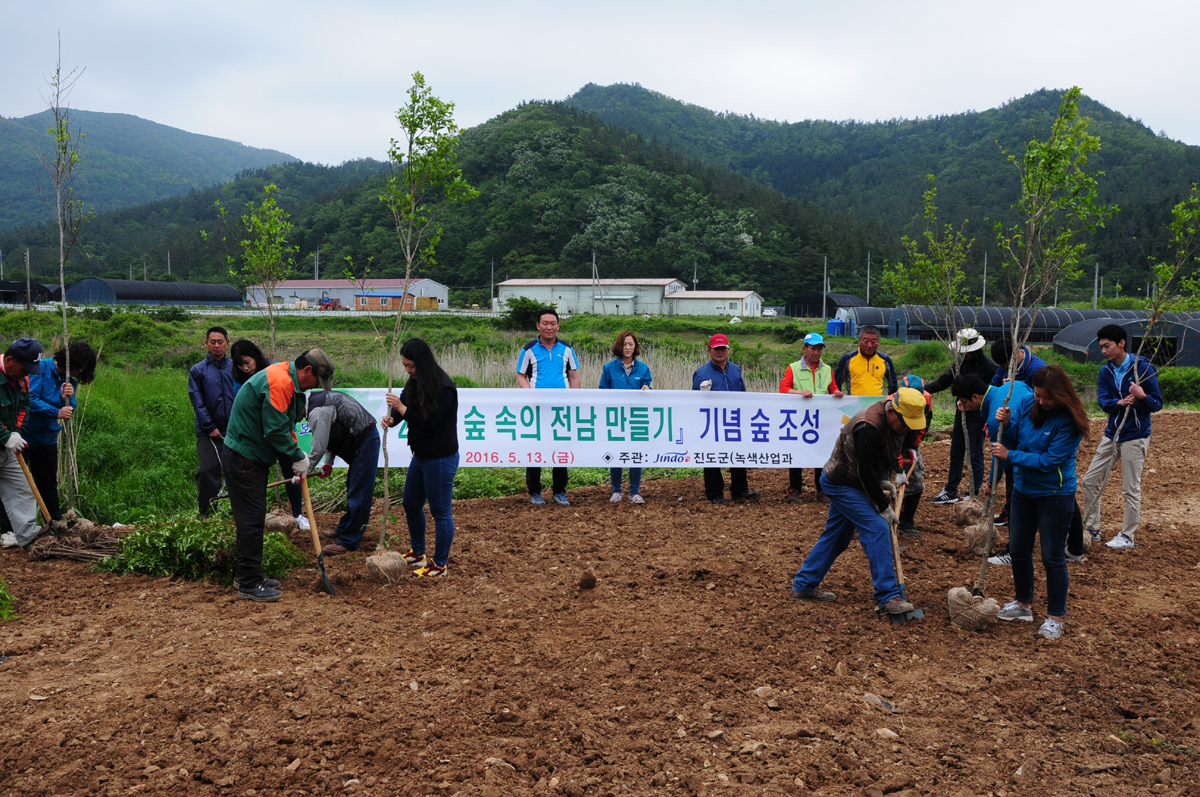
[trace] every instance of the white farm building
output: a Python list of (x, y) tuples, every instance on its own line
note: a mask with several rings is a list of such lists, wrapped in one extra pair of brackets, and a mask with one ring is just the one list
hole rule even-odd
[(551, 306), (564, 315), (587, 313), (602, 315), (696, 315), (760, 316), (763, 298), (753, 291), (687, 291), (685, 282), (672, 278), (648, 278), (643, 279), (511, 279), (500, 283), (495, 310), (503, 312), (509, 299), (521, 297)]

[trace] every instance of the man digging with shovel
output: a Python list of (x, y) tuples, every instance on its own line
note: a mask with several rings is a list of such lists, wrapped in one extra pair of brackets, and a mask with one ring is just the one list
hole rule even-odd
[[(19, 545), (27, 551), (42, 530), (36, 523), (37, 506), (31, 486), (17, 457), (28, 445), (21, 433), (30, 406), (27, 375), (41, 373), (39, 358), (42, 352), (42, 346), (33, 338), (23, 337), (13, 342), (3, 355), (3, 368), (0, 374), (0, 447), (0, 498), (13, 526), (12, 537), (5, 533), (4, 547)], [(48, 524), (52, 521), (48, 516), (44, 521)]]
[(834, 593), (820, 590), (819, 586), (836, 559), (848, 546), (856, 529), (870, 565), (876, 603), (880, 612), (890, 615), (907, 615), (914, 612), (914, 606), (902, 597), (902, 586), (898, 583), (892, 554), (890, 525), (898, 520), (882, 486), (899, 460), (908, 430), (923, 430), (926, 425), (926, 403), (921, 392), (911, 388), (900, 388), (893, 397), (876, 403), (854, 416), (843, 426), (821, 477), (821, 486), (830, 503), (826, 528), (793, 580), (792, 597), (798, 600), (829, 602), (837, 600)]
[(282, 453), (292, 461), (295, 474), (301, 479), (307, 478), (309, 461), (298, 445), (294, 428), (305, 412), (305, 392), (320, 386), (328, 391), (335, 366), (321, 349), (312, 349), (297, 357), (294, 363), (282, 362), (271, 365), (252, 376), (239, 390), (231, 411), (225, 445), (231, 452), (227, 482), (232, 513), (237, 530), (237, 561), (236, 580), (239, 598), (260, 602), (277, 602), (281, 596), (278, 580), (264, 578), (262, 564), (268, 471)]

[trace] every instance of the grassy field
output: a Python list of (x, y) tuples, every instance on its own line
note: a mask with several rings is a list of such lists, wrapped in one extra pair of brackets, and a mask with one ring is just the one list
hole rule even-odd
[[(196, 460), (193, 414), (187, 397), (187, 368), (204, 357), (203, 338), (208, 326), (225, 326), (233, 340), (247, 336), (265, 349), (269, 338), (265, 320), (257, 317), (198, 316), (167, 310), (144, 312), (82, 312), (71, 317), (72, 339), (86, 339), (102, 352), (95, 383), (79, 392), (79, 510), (96, 521), (131, 523), (153, 518), (185, 519), (196, 514), (194, 474)], [(561, 334), (579, 353), (584, 387), (595, 386), (616, 334), (627, 327), (637, 332), (658, 389), (689, 389), (693, 370), (706, 361), (707, 338), (718, 330), (731, 336), (733, 361), (742, 366), (750, 391), (774, 392), (787, 365), (799, 358), (802, 334), (824, 327), (818, 320), (760, 320), (731, 325), (726, 320), (695, 318), (609, 318), (578, 316), (564, 320)], [(431, 344), (444, 367), (464, 387), (511, 387), (519, 347), (535, 335), (532, 331), (506, 329), (501, 320), (446, 316), (423, 316), (406, 318), (401, 338), (422, 337)], [(386, 355), (368, 319), (348, 314), (279, 318), (277, 359), (290, 359), (314, 345), (325, 349), (337, 364), (336, 384), (342, 388), (386, 385)], [(463, 498), (516, 494), (524, 491), (524, 470), (463, 468), (456, 479), (456, 496)], [(10, 340), (23, 335), (37, 337), (50, 352), (62, 345), (61, 317), (49, 312), (0, 312), (0, 335)], [(949, 352), (940, 343), (896, 344), (885, 340), (880, 349), (894, 358), (899, 371), (934, 378), (950, 364)], [(1161, 377), (1165, 398), (1176, 407), (1200, 408), (1200, 370), (1172, 368)], [(1037, 350), (1042, 359), (1063, 365), (1072, 375), (1093, 413), (1097, 366), (1076, 364), (1046, 348)], [(314, 501), (334, 509), (345, 492), (341, 476), (314, 484)], [(580, 468), (571, 470), (571, 486), (597, 485), (608, 479), (607, 469)], [(951, 426), (954, 406), (947, 391), (935, 396), (935, 429)], [(827, 363), (854, 347), (852, 338), (827, 336)], [(699, 470), (647, 469), (644, 479), (694, 476)], [(390, 480), (394, 496), (402, 489), (403, 469), (393, 469)]]

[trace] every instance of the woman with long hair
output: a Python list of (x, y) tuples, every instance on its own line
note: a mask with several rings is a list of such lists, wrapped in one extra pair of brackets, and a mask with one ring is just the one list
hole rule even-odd
[[(1030, 378), (1035, 400), (1026, 416), (1014, 419), (1017, 443), (1013, 450), (998, 442), (991, 444), (994, 456), (1014, 466), (1013, 496), (1010, 513), (1010, 542), (1015, 598), (1000, 610), (1000, 620), (1033, 622), (1034, 574), (1032, 555), (1034, 539), (1040, 532), (1040, 549), (1047, 582), (1048, 616), (1039, 631), (1039, 635), (1051, 640), (1060, 638), (1065, 618), (1069, 579), (1066, 559), (1067, 538), (1075, 508), (1077, 449), (1088, 432), (1088, 420), (1081, 400), (1066, 372), (1059, 365), (1048, 365), (1035, 372)], [(1011, 412), (1006, 408), (996, 412), (997, 421), (1008, 422)]]
[[(401, 347), (401, 360), (409, 378), (400, 396), (390, 393), (385, 397), (391, 411), (383, 421), (383, 427), (397, 426), (404, 420), (408, 425), (408, 442), (413, 454), (405, 479), (403, 505), (409, 529), (411, 547), (403, 557), (413, 568), (413, 578), (446, 576), (448, 559), (455, 529), (452, 513), (453, 485), (459, 462), (459, 443), (457, 434), (458, 400), (456, 385), (438, 364), (431, 349), (423, 339), (412, 338)], [(435, 547), (432, 558), (426, 554), (426, 521), (424, 507), (427, 501), (434, 520), (435, 530)]]
[[(614, 359), (607, 363), (602, 372), (599, 383), (599, 389), (638, 390), (645, 391), (651, 389), (652, 376), (649, 367), (643, 362), (637, 359), (640, 352), (640, 343), (636, 334), (630, 330), (624, 330), (618, 334), (611, 348)], [(642, 469), (630, 467), (629, 472), (629, 499), (631, 504), (643, 504), (644, 501), (640, 495), (640, 484)], [(613, 492), (609, 502), (618, 503), (622, 500), (622, 467), (612, 467), (609, 472)]]
[[(258, 346), (248, 339), (239, 339), (230, 346), (228, 354), (233, 365), (233, 375), (235, 386), (235, 393), (252, 375), (272, 364)], [(301, 486), (291, 483), (294, 473), (291, 460), (281, 454), (278, 460), (282, 478), (289, 480), (285, 488), (291, 510), (301, 531), (309, 531), (310, 525), (304, 509)]]

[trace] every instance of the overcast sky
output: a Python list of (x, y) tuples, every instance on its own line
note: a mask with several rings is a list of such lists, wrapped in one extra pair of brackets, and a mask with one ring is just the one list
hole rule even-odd
[(45, 78), (54, 66), (57, 35), (61, 33), (63, 66), (87, 67), (70, 100), (77, 109), (127, 113), (186, 130), (284, 151), (305, 160), (331, 164), (366, 156), (383, 159), (412, 71), (421, 70), (436, 95), (455, 103), (459, 125), (472, 127), (528, 99), (564, 99), (586, 83), (634, 82), (692, 104), (773, 119), (889, 119), (983, 110), (1038, 89), (1080, 85), (1089, 96), (1178, 140), (1200, 145), (1200, 71), (1194, 63), (1200, 4), (1193, 2), (1005, 2), (785, 2), (615, 2), (571, 3), (375, 0), (165, 2), (161, 0), (0, 0), (0, 116), (18, 117), (44, 110)]

